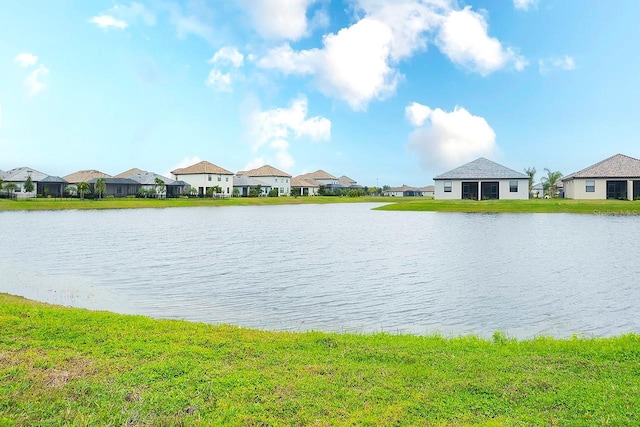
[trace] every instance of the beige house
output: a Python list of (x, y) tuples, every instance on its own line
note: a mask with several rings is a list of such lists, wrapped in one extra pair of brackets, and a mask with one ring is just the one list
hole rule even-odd
[(230, 197), (233, 189), (233, 173), (207, 161), (200, 162), (185, 168), (181, 168), (171, 171), (175, 180), (181, 180), (197, 190), (199, 196), (205, 196), (209, 188), (220, 187), (221, 191), (220, 194), (226, 197)]
[(291, 187), (291, 175), (272, 166), (268, 165), (264, 165), (258, 168), (246, 171), (239, 171), (236, 175), (243, 175), (260, 181), (266, 184), (270, 187), (278, 190), (278, 196), (290, 195)]
[(71, 184), (77, 184), (81, 182), (88, 182), (93, 179), (104, 178), (112, 178), (112, 176), (100, 171), (96, 170), (81, 170), (68, 175), (67, 175), (62, 178)]
[(568, 175), (562, 178), (565, 197), (575, 199), (609, 199), (640, 200), (640, 160), (621, 154), (616, 154), (582, 170)]
[(306, 179), (299, 177), (295, 177), (291, 179), (291, 188), (296, 188), (300, 189), (299, 195), (304, 196), (314, 196), (318, 194), (320, 184), (316, 181), (310, 178)]
[(484, 158), (480, 158), (435, 177), (435, 199), (458, 199), (481, 200), (504, 199), (529, 199), (528, 191), (529, 179), (528, 175), (516, 171)]

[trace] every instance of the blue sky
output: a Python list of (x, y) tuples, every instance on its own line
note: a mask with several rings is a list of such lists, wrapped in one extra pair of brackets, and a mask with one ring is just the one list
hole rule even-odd
[(640, 158), (637, 136), (640, 113), (640, 39), (633, 25), (640, 21), (640, 1), (611, 3), (599, 0), (495, 0), (473, 1), (433, 0), (141, 0), (137, 1), (11, 0), (0, 3), (0, 170), (28, 166), (52, 175), (65, 175), (81, 169), (97, 169), (113, 175), (134, 167), (165, 174), (176, 167), (207, 160), (234, 172), (268, 163), (294, 175), (321, 169), (338, 176), (345, 174), (365, 185), (428, 185), (436, 175), (482, 155), (517, 170), (534, 165), (541, 175), (544, 167), (570, 174), (618, 152)]

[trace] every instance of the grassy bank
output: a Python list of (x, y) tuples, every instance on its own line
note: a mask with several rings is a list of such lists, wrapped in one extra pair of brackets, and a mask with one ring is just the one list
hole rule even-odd
[(66, 199), (44, 199), (16, 200), (0, 199), (0, 211), (25, 210), (105, 209), (161, 208), (178, 207), (254, 206), (267, 205), (347, 203), (386, 203), (378, 210), (401, 211), (477, 212), (484, 213), (502, 212), (519, 213), (570, 213), (612, 215), (640, 215), (640, 201), (596, 200), (591, 201), (563, 199), (504, 200), (486, 201), (452, 200), (435, 200), (430, 198), (362, 197), (316, 197), (239, 198), (221, 199), (198, 198), (180, 199), (143, 199), (131, 198), (92, 200)]
[(379, 197), (324, 197), (316, 196), (314, 197), (285, 197), (235, 198), (220, 199), (204, 198), (163, 199), (125, 198), (111, 198), (98, 200), (62, 199), (26, 199), (18, 200), (0, 199), (0, 211), (19, 210), (35, 210), (96, 209), (118, 209), (153, 208), (219, 206), (248, 206), (271, 205), (304, 204), (348, 203), (367, 202), (390, 202), (389, 198)]
[(404, 211), (465, 212), (472, 212), (495, 213), (499, 212), (522, 213), (568, 213), (614, 215), (640, 215), (640, 201), (598, 200), (545, 199), (517, 200), (498, 200), (482, 201), (460, 200), (439, 200), (420, 198), (406, 198), (398, 203), (381, 206), (378, 210)]
[(51, 306), (0, 293), (0, 425), (426, 425), (636, 425), (640, 423), (640, 336), (632, 335), (603, 339), (590, 339), (511, 341), (496, 333), (493, 342), (472, 337), (452, 338), (407, 336), (269, 332), (175, 321), (167, 321)]

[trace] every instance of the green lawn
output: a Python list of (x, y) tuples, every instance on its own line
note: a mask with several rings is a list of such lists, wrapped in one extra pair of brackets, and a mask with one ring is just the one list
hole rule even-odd
[(0, 293), (0, 426), (116, 425), (129, 426), (214, 425), (264, 426), (271, 425), (488, 425), (640, 425), (640, 335), (598, 339), (575, 338), (566, 340), (540, 338), (529, 341), (514, 341), (497, 332), (492, 341), (472, 337), (446, 338), (435, 336), (371, 335), (271, 332), (177, 321), (168, 321), (47, 305)]
[(153, 208), (208, 206), (245, 206), (299, 204), (354, 203), (372, 202), (387, 204), (376, 209), (396, 211), (483, 212), (542, 213), (570, 213), (616, 215), (640, 215), (640, 201), (596, 200), (592, 201), (563, 199), (504, 200), (484, 201), (454, 200), (435, 200), (431, 198), (413, 197), (342, 197), (317, 196), (313, 197), (241, 198), (220, 199), (200, 198), (178, 199), (163, 199), (114, 198), (98, 200), (60, 199), (45, 199), (17, 200), (0, 199), (0, 211), (19, 210), (105, 209)]

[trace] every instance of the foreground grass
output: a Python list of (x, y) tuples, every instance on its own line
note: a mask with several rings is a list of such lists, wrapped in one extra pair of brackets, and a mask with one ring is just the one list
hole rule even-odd
[(503, 212), (520, 213), (571, 213), (605, 215), (640, 215), (640, 201), (598, 200), (546, 199), (473, 201), (469, 200), (437, 200), (425, 198), (404, 198), (399, 203), (389, 204), (376, 209), (380, 210), (403, 211), (429, 211), (452, 212), (472, 212), (495, 213)]
[(639, 425), (640, 417), (640, 335), (627, 335), (616, 338), (558, 340), (544, 337), (530, 341), (509, 340), (497, 333), (492, 342), (472, 337), (453, 338), (406, 336), (382, 334), (366, 335), (270, 332), (176, 321), (167, 321), (51, 306), (0, 293), (0, 425), (156, 425), (556, 425)]

